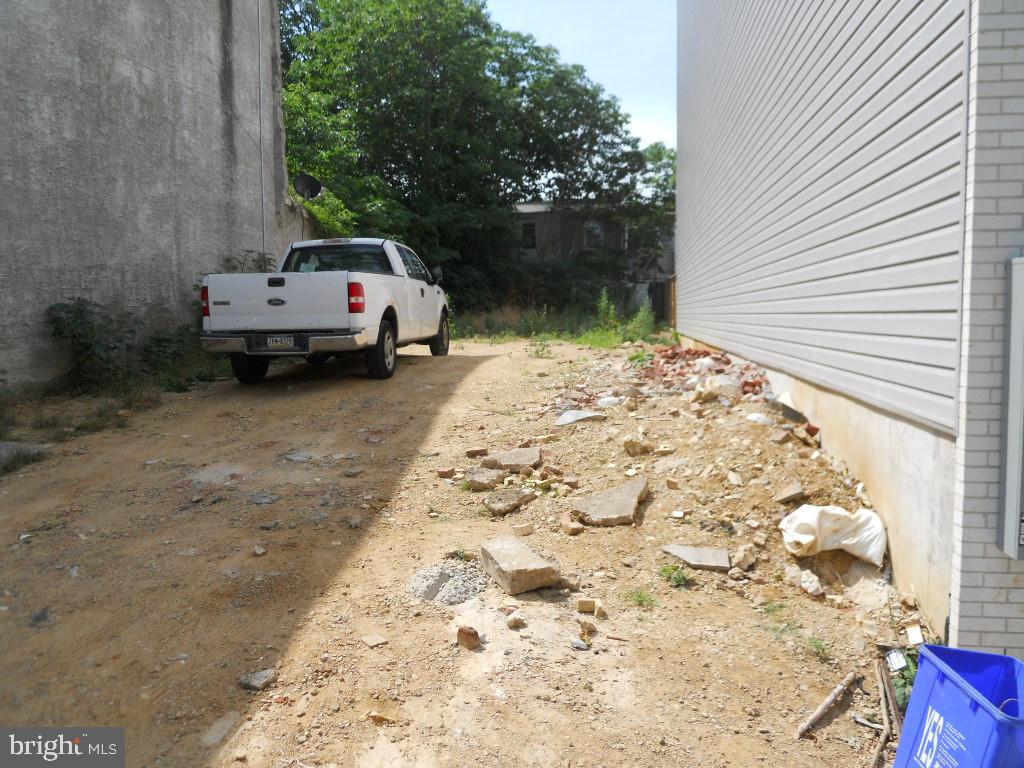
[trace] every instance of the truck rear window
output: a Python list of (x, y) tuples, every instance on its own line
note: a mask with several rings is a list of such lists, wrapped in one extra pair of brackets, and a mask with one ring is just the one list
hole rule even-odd
[(376, 244), (358, 244), (349, 243), (307, 247), (291, 250), (283, 266), (282, 272), (314, 272), (347, 271), (382, 274), (395, 274), (382, 245)]

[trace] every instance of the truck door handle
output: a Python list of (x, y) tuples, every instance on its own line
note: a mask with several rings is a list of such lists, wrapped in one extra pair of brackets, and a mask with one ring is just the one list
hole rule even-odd
[(424, 297), (425, 295), (425, 289), (421, 287), (420, 292), (421, 290), (421, 297)]

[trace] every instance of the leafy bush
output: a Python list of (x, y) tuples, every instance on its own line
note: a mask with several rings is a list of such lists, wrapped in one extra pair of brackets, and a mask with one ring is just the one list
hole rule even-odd
[(617, 328), (621, 323), (615, 304), (610, 300), (607, 288), (602, 288), (600, 295), (597, 302), (597, 324), (599, 328), (608, 330)]
[(106, 391), (120, 383), (134, 379), (136, 371), (133, 347), (136, 335), (135, 323), (127, 314), (116, 312), (103, 305), (77, 296), (73, 301), (53, 304), (45, 312), (54, 336), (66, 342), (70, 352), (72, 366), (66, 378), (71, 389), (84, 392)]
[(652, 336), (655, 331), (656, 325), (654, 314), (650, 302), (645, 300), (638, 311), (625, 323), (622, 329), (622, 335), (624, 340), (641, 340)]
[(195, 381), (210, 381), (225, 370), (225, 361), (207, 354), (201, 349), (195, 328), (187, 324), (168, 330), (158, 330), (137, 342), (139, 321), (128, 313), (119, 313), (101, 304), (79, 297), (71, 301), (51, 305), (46, 312), (54, 336), (67, 343), (73, 365), (65, 378), (66, 389), (76, 393), (113, 394), (139, 405), (153, 401), (152, 395), (142, 396), (146, 390), (153, 388), (182, 391)]
[(268, 273), (274, 271), (277, 265), (277, 257), (272, 253), (250, 249), (240, 249), (238, 254), (229, 255), (224, 258), (224, 271), (230, 273)]

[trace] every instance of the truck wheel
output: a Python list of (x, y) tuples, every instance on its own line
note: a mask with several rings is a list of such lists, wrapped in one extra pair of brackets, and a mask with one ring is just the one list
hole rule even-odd
[(270, 362), (270, 357), (253, 357), (242, 354), (231, 354), (230, 361), (233, 373), (239, 382), (243, 384), (255, 384), (263, 381), (267, 373)]
[(368, 349), (365, 356), (367, 370), (371, 378), (382, 379), (388, 379), (394, 374), (397, 364), (397, 350), (394, 329), (392, 323), (385, 318), (380, 325), (377, 343), (372, 347)]
[(437, 335), (430, 340), (429, 345), (430, 351), (433, 356), (446, 356), (449, 350), (450, 332), (449, 320), (446, 313), (442, 313), (440, 321)]

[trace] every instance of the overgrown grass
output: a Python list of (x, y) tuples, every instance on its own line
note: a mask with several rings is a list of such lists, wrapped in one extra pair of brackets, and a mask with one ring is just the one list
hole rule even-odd
[(546, 307), (525, 308), (510, 303), (491, 310), (458, 316), (453, 326), (453, 338), (482, 338), (492, 343), (501, 343), (522, 338), (538, 339), (543, 342), (558, 340), (568, 341), (595, 348), (612, 349), (628, 341), (653, 340), (657, 330), (653, 311), (646, 301), (632, 316), (623, 318), (604, 290), (593, 309), (581, 307), (556, 310)]

